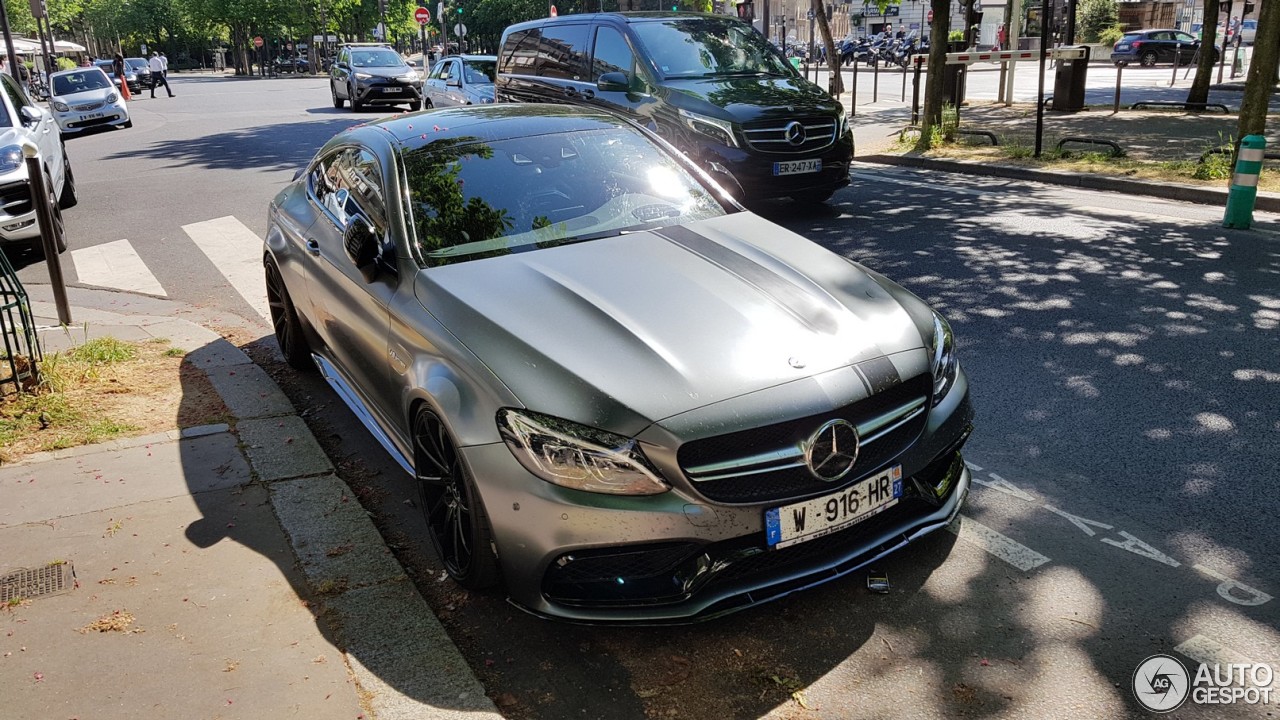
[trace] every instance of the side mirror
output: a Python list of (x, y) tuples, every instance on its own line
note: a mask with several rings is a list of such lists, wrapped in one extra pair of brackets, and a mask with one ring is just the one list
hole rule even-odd
[(39, 107), (27, 105), (29, 106), (23, 106), (20, 112), (26, 124), (33, 125), (38, 124), (45, 116), (45, 111)]
[(349, 70), (348, 63), (339, 61), (334, 63), (334, 66), (340, 69), (345, 70)]
[(461, 87), (461, 80), (457, 78), (450, 78), (446, 81), (446, 85), (452, 87)]
[(597, 81), (597, 90), (607, 92), (626, 92), (630, 90), (630, 83), (626, 74), (621, 72), (609, 72), (601, 75)]
[(350, 216), (344, 235), (344, 244), (346, 252), (364, 278), (366, 282), (372, 282), (377, 276), (379, 249), (380, 243), (369, 221), (361, 215)]

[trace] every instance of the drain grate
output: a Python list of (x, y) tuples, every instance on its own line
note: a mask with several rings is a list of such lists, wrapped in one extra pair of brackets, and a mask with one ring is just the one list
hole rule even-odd
[(21, 569), (0, 576), (0, 605), (5, 605), (11, 602), (59, 594), (69, 591), (74, 588), (74, 571), (71, 562), (60, 562), (33, 569)]

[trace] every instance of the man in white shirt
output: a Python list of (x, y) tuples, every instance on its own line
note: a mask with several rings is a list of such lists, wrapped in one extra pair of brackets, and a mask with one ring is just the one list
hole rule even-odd
[(167, 78), (168, 60), (166, 55), (162, 52), (160, 52), (159, 55), (162, 66), (162, 74)]
[(155, 98), (155, 89), (158, 84), (163, 84), (166, 91), (169, 97), (175, 96), (167, 82), (164, 72), (165, 68), (165, 64), (158, 53), (154, 52), (148, 61), (149, 67), (151, 71), (151, 98)]

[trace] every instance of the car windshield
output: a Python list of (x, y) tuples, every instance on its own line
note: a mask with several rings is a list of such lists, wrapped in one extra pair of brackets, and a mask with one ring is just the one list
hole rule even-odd
[(464, 62), (465, 72), (465, 81), (469, 84), (493, 84), (496, 73), (496, 61), (468, 60)]
[(149, 65), (146, 59), (138, 58), (126, 58), (125, 61), (130, 68), (137, 70), (149, 70)]
[(793, 74), (791, 68), (765, 39), (750, 26), (731, 18), (696, 17), (658, 22), (639, 22), (631, 25), (661, 73), (668, 78), (724, 76), (784, 76)]
[(621, 126), (487, 142), (471, 136), (438, 141), (403, 152), (415, 241), (428, 266), (439, 266), (607, 237), (725, 215), (725, 208), (674, 159), (636, 131)]
[(53, 76), (53, 94), (59, 96), (71, 95), (92, 90), (113, 87), (112, 83), (100, 69), (94, 67), (93, 69)]
[(351, 64), (355, 67), (400, 67), (405, 64), (400, 55), (388, 49), (377, 48), (375, 49), (359, 49), (351, 51)]

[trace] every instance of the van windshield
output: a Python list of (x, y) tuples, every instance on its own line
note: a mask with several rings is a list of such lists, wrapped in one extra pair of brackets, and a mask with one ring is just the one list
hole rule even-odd
[(751, 76), (789, 76), (795, 73), (773, 47), (753, 28), (736, 19), (696, 17), (655, 22), (636, 22), (632, 27), (660, 72), (667, 78)]

